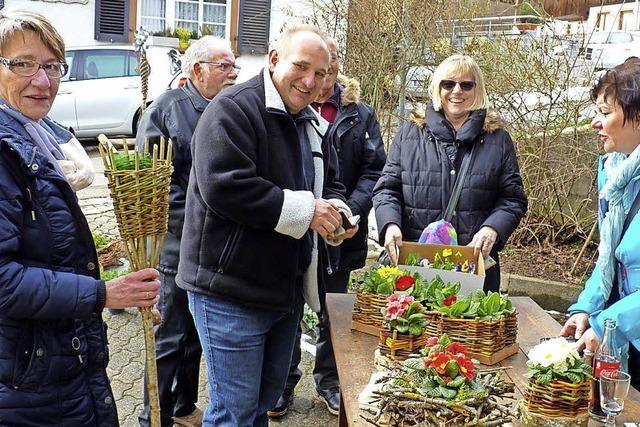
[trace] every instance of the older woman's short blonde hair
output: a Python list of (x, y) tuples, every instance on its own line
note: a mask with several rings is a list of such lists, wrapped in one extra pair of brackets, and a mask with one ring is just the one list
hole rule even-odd
[(436, 68), (432, 77), (429, 89), (434, 109), (439, 112), (442, 108), (442, 100), (440, 94), (440, 85), (442, 80), (446, 80), (453, 76), (458, 77), (468, 76), (472, 77), (476, 84), (475, 89), (475, 99), (469, 110), (486, 109), (490, 106), (486, 90), (482, 73), (474, 59), (469, 56), (456, 54), (448, 57)]
[(35, 12), (23, 10), (16, 10), (9, 12), (4, 11), (0, 12), (0, 54), (3, 54), (5, 45), (12, 37), (25, 31), (32, 31), (36, 33), (45, 46), (52, 51), (57, 60), (65, 62), (65, 47), (63, 39), (50, 22), (43, 16)]

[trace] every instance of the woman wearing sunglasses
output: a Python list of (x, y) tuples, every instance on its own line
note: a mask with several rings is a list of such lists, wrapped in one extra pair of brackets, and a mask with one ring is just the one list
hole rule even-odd
[(424, 228), (430, 223), (442, 219), (449, 203), (457, 176), (463, 169), (460, 196), (449, 220), (457, 231), (459, 244), (472, 246), (486, 258), (490, 255), (498, 264), (487, 271), (483, 289), (497, 291), (500, 284), (500, 274), (498, 254), (526, 211), (527, 201), (512, 141), (497, 112), (488, 110), (489, 102), (481, 72), (475, 61), (470, 56), (454, 55), (444, 60), (435, 70), (430, 87), (431, 100), (426, 111), (413, 112), (411, 119), (401, 126), (395, 137), (381, 177), (374, 190), (374, 204), (380, 239), (394, 264), (397, 264), (397, 251), (403, 240), (417, 241)]

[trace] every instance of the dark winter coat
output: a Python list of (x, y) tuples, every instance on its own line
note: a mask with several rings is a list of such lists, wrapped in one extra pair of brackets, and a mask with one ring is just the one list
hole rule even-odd
[[(176, 283), (183, 289), (225, 299), (239, 304), (289, 312), (294, 307), (296, 286), (307, 266), (317, 266), (317, 250), (313, 246), (313, 233), (308, 232), (315, 205), (315, 192), (306, 191), (301, 150), (295, 122), (284, 106), (268, 74), (264, 71), (248, 81), (228, 89), (217, 95), (203, 113), (192, 140), (193, 165), (189, 182), (179, 268)], [(322, 134), (316, 120), (307, 125), (307, 134), (312, 131), (319, 150), (313, 153), (316, 178), (320, 167), (323, 180), (316, 179), (323, 197), (343, 200), (344, 187), (337, 181), (337, 161), (335, 153), (326, 143), (319, 152)]]
[(367, 253), (368, 216), (372, 206), (373, 189), (380, 176), (385, 163), (386, 157), (378, 123), (373, 110), (369, 105), (360, 102), (360, 86), (356, 79), (340, 78), (340, 84), (336, 84), (336, 91), (339, 95), (340, 103), (337, 116), (325, 136), (337, 151), (339, 162), (339, 179), (346, 188), (346, 202), (354, 215), (360, 215), (359, 230), (353, 238), (345, 240), (339, 247), (329, 247), (333, 269), (350, 271), (364, 266)]
[(163, 136), (171, 139), (173, 147), (173, 171), (170, 184), (168, 226), (159, 262), (161, 266), (175, 272), (178, 266), (179, 258), (180, 239), (182, 235), (187, 186), (192, 162), (190, 144), (196, 126), (204, 110), (209, 103), (197, 90), (191, 81), (187, 80), (185, 86), (164, 93), (155, 100), (145, 112), (141, 119), (136, 138), (136, 144), (139, 149), (144, 149), (145, 137), (156, 137)]
[(33, 144), (21, 124), (0, 110), (0, 426), (118, 426), (115, 404), (106, 373), (108, 358), (105, 327), (100, 315), (105, 302), (105, 284), (99, 280), (98, 261), (90, 231), (71, 188)]
[(482, 226), (489, 226), (496, 230), (498, 237), (491, 253), (495, 258), (527, 210), (527, 201), (513, 144), (508, 132), (503, 129), (499, 115), (495, 111), (475, 110), (456, 133), (441, 112), (434, 111), (431, 105), (426, 114), (416, 114), (400, 128), (395, 137), (383, 173), (374, 190), (374, 204), (380, 239), (383, 243), (387, 225), (394, 223), (401, 227), (404, 241), (417, 241), (422, 231), (429, 223), (441, 219), (448, 203), (455, 177), (460, 165), (463, 152), (471, 149), (473, 145), (478, 145), (464, 183), (455, 214), (451, 221), (457, 232), (459, 245), (467, 245)]

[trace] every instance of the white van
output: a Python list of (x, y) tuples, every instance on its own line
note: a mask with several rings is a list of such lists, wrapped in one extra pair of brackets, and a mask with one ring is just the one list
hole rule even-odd
[[(69, 65), (69, 72), (61, 81), (58, 93), (51, 110), (49, 116), (74, 132), (77, 137), (84, 138), (96, 137), (100, 132), (110, 136), (126, 136), (135, 135), (142, 100), (141, 83), (139, 72), (139, 57), (132, 46), (103, 45), (87, 47), (72, 47), (66, 49), (66, 60)], [(170, 48), (152, 47), (146, 49), (150, 70), (147, 102), (151, 102), (159, 95), (169, 89), (174, 75), (178, 72), (170, 54)]]
[(640, 35), (626, 32), (614, 32), (601, 31), (599, 32), (594, 32), (588, 40), (584, 51), (585, 59), (594, 61), (595, 69), (604, 69), (613, 67), (622, 63), (628, 58), (632, 56), (640, 56)]

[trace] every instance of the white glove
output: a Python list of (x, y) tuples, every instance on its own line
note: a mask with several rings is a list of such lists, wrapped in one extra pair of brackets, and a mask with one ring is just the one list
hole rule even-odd
[(76, 138), (73, 138), (66, 143), (59, 145), (67, 160), (59, 160), (58, 162), (66, 176), (67, 180), (74, 191), (78, 191), (89, 186), (93, 182), (94, 176), (94, 171), (92, 163), (82, 146)]

